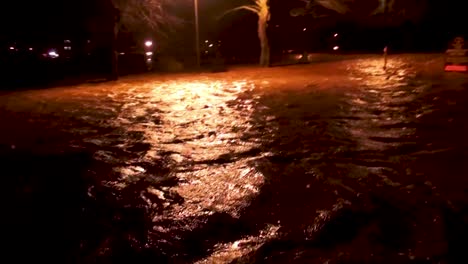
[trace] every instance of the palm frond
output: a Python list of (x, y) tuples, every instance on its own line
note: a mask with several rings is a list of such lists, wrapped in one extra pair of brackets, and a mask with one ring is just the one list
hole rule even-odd
[(321, 15), (317, 15), (315, 9), (319, 6), (329, 9), (342, 14), (347, 12), (349, 11), (347, 6), (343, 3), (343, 0), (300, 0), (305, 3), (305, 7), (297, 8), (291, 10), (290, 12), (291, 16), (295, 17), (300, 16), (311, 15), (317, 18), (323, 16)]
[(261, 11), (260, 7), (257, 5), (241, 5), (243, 6), (236, 7), (226, 11), (227, 12), (222, 13), (218, 18), (219, 19), (233, 12), (235, 12), (241, 10), (246, 10), (254, 13), (258, 15)]
[(337, 12), (343, 14), (347, 12), (348, 10), (347, 6), (341, 1), (339, 0), (316, 0), (316, 3), (326, 8)]

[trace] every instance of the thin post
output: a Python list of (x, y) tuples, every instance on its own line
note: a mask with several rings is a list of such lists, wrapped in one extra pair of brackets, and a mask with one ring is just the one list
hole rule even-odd
[(388, 48), (386, 45), (383, 51), (384, 51), (384, 71), (387, 67), (388, 53)]
[(198, 0), (194, 0), (194, 5), (195, 21), (195, 25), (196, 41), (195, 45), (196, 49), (196, 62), (197, 68), (200, 68), (200, 42), (199, 27), (199, 23), (198, 4)]
[(388, 52), (389, 37), (388, 34), (389, 30), (388, 29), (388, 18), (389, 12), (388, 7), (389, 9), (388, 2), (390, 0), (384, 0), (384, 21), (385, 35), (384, 40), (385, 38), (384, 56), (384, 70), (387, 68)]

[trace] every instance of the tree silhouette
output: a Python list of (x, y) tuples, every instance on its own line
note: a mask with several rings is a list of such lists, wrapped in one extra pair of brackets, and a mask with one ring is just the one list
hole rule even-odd
[(174, 11), (174, 6), (189, 0), (99, 0), (95, 2), (98, 7), (98, 11), (88, 22), (92, 32), (97, 32), (106, 44), (111, 62), (111, 69), (109, 79), (114, 80), (118, 78), (117, 38), (122, 31), (133, 32), (146, 32), (152, 35), (155, 40), (162, 40), (167, 39), (169, 35), (177, 26), (182, 24), (183, 20), (176, 15)]
[(269, 0), (252, 0), (253, 2), (252, 4), (242, 5), (229, 10), (222, 14), (221, 18), (222, 17), (229, 13), (236, 11), (242, 10), (246, 10), (255, 13), (258, 17), (258, 24), (257, 28), (258, 32), (258, 37), (260, 41), (261, 52), (260, 55), (260, 66), (268, 67), (270, 63), (270, 47), (268, 38), (267, 33), (268, 22), (270, 19), (270, 15)]

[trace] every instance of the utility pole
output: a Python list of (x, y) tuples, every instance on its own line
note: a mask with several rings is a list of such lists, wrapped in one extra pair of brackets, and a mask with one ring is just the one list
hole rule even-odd
[(388, 37), (389, 32), (388, 25), (388, 1), (390, 0), (384, 0), (384, 23), (385, 33), (384, 39), (385, 43), (384, 44), (385, 46), (383, 52), (384, 50), (384, 71), (387, 67), (388, 53), (389, 35)]
[(194, 0), (195, 26), (195, 31), (196, 35), (195, 38), (196, 58), (196, 64), (197, 68), (200, 68), (200, 63), (201, 65), (200, 58), (200, 43), (199, 24), (198, 3), (198, 0)]

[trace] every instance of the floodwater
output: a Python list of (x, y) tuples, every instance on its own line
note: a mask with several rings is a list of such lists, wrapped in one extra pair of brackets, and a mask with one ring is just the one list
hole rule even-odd
[[(113, 196), (124, 207), (144, 208), (145, 217), (150, 217), (136, 251), (145, 253), (146, 260), (174, 263), (460, 263), (453, 260), (463, 258), (467, 232), (468, 184), (467, 128), (468, 79), (466, 75), (441, 72), (440, 56), (391, 56), (388, 69), (383, 70), (381, 58), (373, 57), (318, 64), (266, 69), (238, 69), (224, 73), (216, 73), (129, 77), (116, 82), (6, 93), (0, 95), (0, 111), (5, 127), (1, 141), (11, 152), (22, 151), (45, 153), (84, 152), (92, 157), (84, 173), (93, 183), (86, 195), (97, 200), (101, 196)], [(95, 249), (87, 251), (82, 261), (119, 253), (107, 243), (96, 242)], [(105, 233), (98, 240), (107, 241)]]

